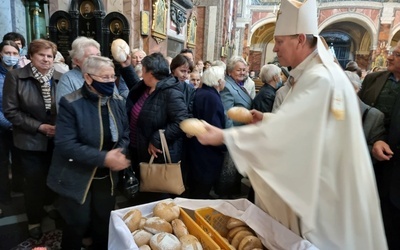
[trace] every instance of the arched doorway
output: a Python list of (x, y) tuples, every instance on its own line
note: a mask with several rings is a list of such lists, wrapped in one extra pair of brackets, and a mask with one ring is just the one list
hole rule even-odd
[(367, 30), (360, 25), (352, 22), (346, 21), (334, 23), (326, 27), (320, 34), (326, 41), (329, 47), (333, 50), (338, 61), (343, 69), (345, 66), (349, 61), (357, 61), (357, 54), (360, 49), (360, 45)]

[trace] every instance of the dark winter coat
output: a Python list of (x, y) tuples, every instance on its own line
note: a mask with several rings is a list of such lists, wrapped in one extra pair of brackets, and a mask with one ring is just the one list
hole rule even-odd
[[(148, 162), (151, 157), (148, 152), (149, 143), (161, 150), (161, 145), (159, 133), (159, 129), (164, 129), (171, 156), (172, 161), (176, 162), (181, 159), (182, 141), (183, 133), (179, 126), (180, 122), (188, 117), (188, 110), (184, 100), (184, 96), (179, 87), (179, 81), (173, 77), (168, 77), (158, 82), (154, 90), (145, 101), (141, 110), (137, 121), (136, 136), (136, 142), (130, 146), (137, 150), (137, 162)], [(148, 88), (142, 80), (132, 87), (128, 96), (126, 104), (129, 120), (131, 119), (130, 114), (134, 105)], [(163, 157), (158, 157), (155, 162), (163, 161)], [(126, 79), (130, 78), (127, 76), (121, 71), (122, 76)]]
[[(91, 93), (85, 83), (82, 88), (75, 91), (61, 98), (59, 105), (59, 114), (56, 125), (55, 148), (52, 161), (47, 180), (48, 186), (58, 194), (71, 198), (79, 203), (83, 204), (94, 176), (97, 168), (106, 168), (103, 166), (107, 151), (100, 150), (103, 146), (104, 129), (101, 114), (101, 102), (97, 94)], [(121, 96), (114, 94), (106, 103), (109, 112), (109, 116), (113, 119), (117, 129), (117, 141), (113, 148), (119, 148), (126, 149), (129, 144), (129, 129), (126, 115), (125, 102)], [(112, 195), (118, 179), (118, 173), (110, 170), (110, 176), (113, 188), (110, 191)]]

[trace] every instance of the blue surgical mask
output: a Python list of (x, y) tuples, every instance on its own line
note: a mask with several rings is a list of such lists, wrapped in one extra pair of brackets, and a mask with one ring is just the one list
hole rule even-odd
[(12, 56), (4, 55), (2, 57), (2, 61), (3, 61), (5, 65), (10, 67), (14, 66), (18, 63), (19, 59), (20, 58)]
[(114, 91), (115, 83), (113, 82), (99, 82), (95, 80), (92, 78), (93, 81), (91, 86), (98, 92), (103, 95), (106, 96), (110, 96), (112, 95)]
[(283, 83), (282, 84), (282, 79), (280, 79), (280, 80), (276, 85), (276, 89), (280, 89), (278, 88), (282, 87)]

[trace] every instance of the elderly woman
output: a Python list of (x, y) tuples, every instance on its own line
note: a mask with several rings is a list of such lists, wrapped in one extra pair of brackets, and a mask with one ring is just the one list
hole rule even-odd
[[(13, 69), (18, 67), (18, 62), (20, 57), (19, 53), (19, 49), (18, 45), (14, 41), (7, 40), (0, 43), (0, 203), (8, 203), (12, 200), (10, 195), (11, 191), (10, 185), (9, 174), (8, 170), (10, 163), (10, 154), (12, 157), (12, 170), (13, 178), (17, 177), (16, 176), (16, 160), (15, 153), (13, 149), (12, 130), (12, 124), (4, 116), (2, 105), (3, 90), (4, 80), (7, 72)], [(2, 217), (2, 211), (0, 208), (0, 217)]]
[(56, 45), (49, 41), (42, 39), (37, 39), (30, 43), (28, 52), (32, 62), (23, 68), (13, 70), (8, 72), (4, 82), (3, 103), (3, 109), (5, 117), (12, 123), (14, 145), (17, 149), (17, 153), (19, 157), (23, 175), (25, 179), (24, 190), (25, 206), (28, 219), (28, 223), (29, 235), (33, 238), (38, 239), (42, 237), (41, 223), (43, 215), (43, 206), (51, 204), (52, 193), (46, 188), (46, 178), (52, 157), (53, 147), (53, 138), (55, 134), (56, 107), (55, 104), (55, 91), (56, 83), (53, 79), (53, 61), (57, 51)]
[(118, 180), (118, 171), (128, 167), (130, 163), (121, 151), (127, 148), (129, 141), (129, 131), (124, 102), (121, 96), (114, 94), (115, 75), (113, 62), (108, 58), (97, 56), (89, 56), (82, 65), (82, 71), (85, 83), (80, 89), (61, 98), (59, 106), (59, 115), (57, 121), (57, 132), (55, 138), (55, 150), (47, 181), (49, 187), (59, 194), (58, 209), (65, 222), (61, 245), (62, 249), (80, 249), (83, 238), (88, 229), (93, 240), (93, 249), (107, 249), (109, 216), (115, 205), (115, 195), (114, 191)]
[(273, 64), (267, 64), (262, 67), (259, 76), (261, 80), (264, 84), (259, 91), (253, 101), (253, 108), (262, 112), (271, 112), (273, 108), (274, 101), (277, 89), (279, 89), (282, 85), (281, 72), (281, 68)]
[[(188, 143), (187, 157), (189, 169), (188, 170), (188, 177), (189, 197), (191, 198), (208, 199), (212, 197), (209, 194), (219, 177), (222, 167), (224, 156), (225, 147), (217, 146), (205, 146), (199, 143), (196, 137), (191, 137)], [(225, 86), (225, 78), (224, 69), (219, 66), (212, 66), (203, 72), (203, 83), (202, 88), (197, 89), (194, 99), (193, 110), (193, 117), (203, 120), (219, 128), (225, 128), (225, 119), (224, 110), (219, 93)]]
[(91, 55), (100, 55), (100, 44), (96, 41), (90, 38), (84, 37), (78, 37), (72, 42), (71, 49), (69, 52), (69, 54), (75, 67), (71, 70), (67, 72), (62, 75), (59, 82), (57, 86), (56, 96), (57, 104), (64, 95), (71, 93), (78, 89), (82, 87), (84, 80), (81, 69), (83, 63), (86, 58)]
[[(221, 96), (222, 102), (224, 106), (225, 111), (227, 111), (231, 108), (237, 106), (244, 107), (250, 110), (252, 103), (252, 99), (246, 89), (244, 88), (243, 83), (246, 76), (246, 71), (247, 63), (242, 57), (238, 56), (234, 56), (227, 62), (227, 74), (225, 78), (226, 84), (225, 89), (221, 92)], [(226, 123), (226, 128), (234, 126), (244, 125), (227, 118)]]
[[(140, 178), (139, 163), (149, 161), (152, 154), (156, 157), (155, 162), (162, 162), (164, 158), (159, 156), (162, 151), (159, 133), (159, 129), (164, 129), (171, 156), (173, 162), (178, 162), (181, 158), (181, 150), (180, 139), (183, 135), (179, 127), (179, 123), (188, 117), (187, 109), (182, 92), (179, 86), (181, 83), (174, 77), (170, 76), (168, 62), (161, 53), (154, 53), (147, 56), (142, 60), (143, 72), (143, 80), (134, 85), (129, 94), (126, 104), (128, 115), (130, 130), (130, 151), (132, 164), (138, 179)], [(133, 202), (137, 204), (140, 203), (145, 203), (167, 197), (169, 195), (152, 193), (139, 193)], [(135, 73), (133, 67), (129, 65), (129, 57), (126, 62), (122, 63), (123, 67), (121, 73), (125, 80), (132, 79)]]

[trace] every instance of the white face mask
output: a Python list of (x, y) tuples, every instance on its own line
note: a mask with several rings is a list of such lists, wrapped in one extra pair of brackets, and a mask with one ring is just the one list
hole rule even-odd
[(10, 67), (14, 66), (18, 63), (19, 59), (20, 58), (12, 56), (4, 55), (2, 56), (2, 60), (5, 65)]

